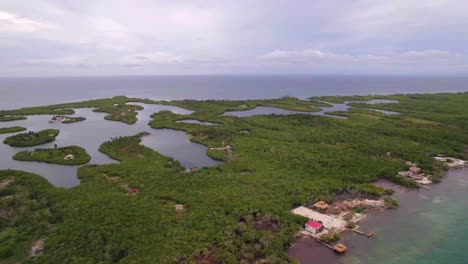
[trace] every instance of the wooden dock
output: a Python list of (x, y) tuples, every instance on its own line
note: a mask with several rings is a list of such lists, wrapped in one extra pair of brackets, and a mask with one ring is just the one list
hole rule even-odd
[(348, 248), (344, 245), (340, 243), (339, 243), (334, 246), (332, 246), (324, 242), (319, 239), (316, 238), (315, 240), (320, 244), (330, 249), (336, 253), (341, 254), (345, 253), (347, 249)]
[(319, 239), (315, 239), (318, 243), (334, 251), (333, 247), (328, 244), (324, 242)]
[(372, 232), (371, 233), (367, 233), (367, 234), (359, 230), (355, 229), (349, 229), (351, 230), (358, 234), (365, 236), (369, 238), (374, 236), (376, 234)]

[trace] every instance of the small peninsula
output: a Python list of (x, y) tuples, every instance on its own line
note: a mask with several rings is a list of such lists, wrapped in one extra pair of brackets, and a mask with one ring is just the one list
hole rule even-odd
[(22, 151), (17, 153), (12, 159), (23, 161), (33, 161), (49, 163), (65, 165), (80, 165), (88, 163), (91, 159), (90, 155), (86, 151), (84, 148), (77, 146), (67, 146), (69, 147), (64, 147), (52, 149), (36, 149), (33, 151)]
[(24, 147), (40, 145), (45, 143), (54, 141), (59, 134), (59, 130), (55, 129), (47, 129), (37, 132), (30, 131), (28, 132), (19, 134), (8, 137), (2, 143), (15, 147)]
[(0, 134), (14, 133), (23, 131), (27, 130), (26, 128), (19, 126), (15, 126), (13, 127), (8, 127), (0, 128)]
[(26, 120), (27, 118), (23, 116), (17, 116), (3, 115), (5, 116), (0, 115), (0, 122), (6, 122), (22, 120)]

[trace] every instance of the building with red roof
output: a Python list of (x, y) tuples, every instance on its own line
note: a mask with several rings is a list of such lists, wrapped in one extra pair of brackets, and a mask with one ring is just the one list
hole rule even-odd
[(323, 224), (321, 222), (313, 220), (309, 220), (306, 224), (305, 229), (306, 227), (306, 230), (313, 233), (317, 233), (321, 231), (323, 228)]

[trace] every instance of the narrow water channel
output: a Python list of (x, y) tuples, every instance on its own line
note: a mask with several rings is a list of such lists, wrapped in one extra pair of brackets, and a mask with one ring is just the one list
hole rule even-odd
[[(222, 114), (225, 116), (230, 116), (245, 117), (259, 115), (281, 115), (304, 114), (325, 116), (342, 119), (347, 119), (347, 117), (337, 115), (333, 115), (333, 112), (339, 112), (348, 111), (351, 107), (349, 104), (354, 102), (359, 103), (365, 103), (371, 105), (383, 103), (398, 103), (398, 101), (392, 100), (376, 99), (366, 101), (346, 101), (341, 104), (330, 104), (333, 106), (327, 107), (322, 107), (321, 111), (313, 112), (306, 112), (289, 110), (273, 107), (259, 106), (253, 109), (240, 111), (229, 111)], [(364, 109), (378, 112), (390, 115), (399, 114), (398, 112), (383, 110), (372, 109), (371, 107)]]
[[(213, 166), (221, 163), (206, 156), (206, 146), (190, 141), (188, 135), (182, 131), (166, 129), (151, 129), (148, 124), (151, 114), (164, 110), (168, 110), (180, 114), (188, 114), (192, 112), (178, 107), (147, 104), (138, 104), (145, 108), (138, 112), (138, 119), (137, 123), (130, 125), (120, 122), (104, 120), (105, 113), (97, 113), (88, 108), (73, 109), (77, 112), (73, 116), (87, 117), (85, 121), (70, 124), (50, 123), (51, 115), (42, 115), (28, 116), (28, 119), (9, 122), (2, 122), (2, 127), (22, 126), (32, 131), (37, 131), (50, 128), (60, 129), (60, 133), (54, 142), (32, 147), (22, 148), (11, 147), (4, 144), (0, 144), (0, 169), (11, 169), (22, 170), (38, 174), (44, 177), (56, 186), (69, 188), (79, 185), (79, 181), (77, 177), (77, 166), (60, 165), (36, 162), (16, 161), (12, 159), (15, 153), (25, 150), (32, 150), (36, 148), (53, 148), (55, 143), (60, 147), (75, 145), (85, 148), (92, 158), (89, 164), (107, 164), (116, 162), (97, 150), (101, 144), (113, 137), (130, 136), (147, 130), (152, 135), (142, 138), (142, 144), (162, 154), (180, 161), (182, 165), (188, 168)], [(7, 137), (14, 134), (1, 134), (0, 139), (1, 143)]]

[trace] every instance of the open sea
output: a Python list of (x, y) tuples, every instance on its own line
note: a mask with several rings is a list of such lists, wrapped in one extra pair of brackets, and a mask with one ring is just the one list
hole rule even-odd
[(403, 93), (431, 93), (468, 91), (468, 77), (445, 77), (345, 76), (278, 75), (210, 76), (130, 76), (108, 77), (65, 77), (23, 78), (0, 78), (0, 109), (13, 109), (21, 107), (35, 106), (123, 95), (146, 98), (171, 100), (178, 99), (254, 99), (277, 98), (283, 96), (294, 96), (300, 98), (306, 98), (310, 96), (337, 95), (360, 95), (377, 94), (381, 95)]
[[(303, 75), (259, 76), (130, 76), (108, 77), (58, 77), (36, 78), (0, 78), (0, 109), (12, 109), (124, 95), (128, 96), (161, 100), (190, 99), (253, 99), (276, 98), (283, 96), (292, 96), (300, 98), (329, 95), (361, 95), (376, 94), (380, 95), (418, 93), (463, 92), (468, 91), (468, 77), (415, 77), (365, 76), (307, 76)], [(343, 256), (336, 256), (327, 249), (323, 250), (315, 243), (301, 243), (302, 248), (296, 248), (292, 255), (299, 256), (302, 263), (319, 264), (333, 263), (352, 264), (372, 264), (377, 263), (400, 264), (439, 264), (468, 264), (468, 169), (450, 171), (441, 184), (437, 185), (430, 191), (399, 191), (395, 198), (400, 201), (400, 208), (370, 215), (368, 220), (361, 225), (363, 230), (376, 232), (377, 236), (372, 239), (351, 235), (345, 237), (345, 242), (351, 249)], [(185, 135), (163, 134), (158, 138), (148, 138), (146, 144), (160, 150), (163, 154), (176, 157), (185, 162), (187, 167), (193, 166), (190, 162), (202, 165), (212, 162), (199, 154), (204, 152), (203, 146), (198, 146), (185, 139)], [(193, 154), (200, 157), (195, 160), (173, 151), (174, 145), (166, 146), (165, 142), (179, 142), (180, 146), (189, 146)], [(0, 144), (0, 164), (13, 164), (8, 160), (12, 154), (7, 145)], [(121, 133), (133, 133), (139, 126), (124, 128), (122, 124), (110, 122)], [(30, 122), (37, 121), (38, 126), (44, 124), (49, 117), (33, 117)], [(79, 184), (78, 182), (62, 183), (58, 179), (56, 184), (70, 187)], [(67, 134), (65, 129), (60, 140), (67, 140)], [(93, 134), (98, 141), (101, 134), (97, 131)], [(93, 126), (93, 115), (86, 124)], [(9, 126), (10, 122), (0, 123), (1, 127)], [(42, 173), (52, 172), (46, 167)], [(147, 120), (142, 120), (142, 124), (146, 125)], [(84, 126), (78, 123), (74, 126)], [(98, 155), (95, 160), (100, 161)]]

